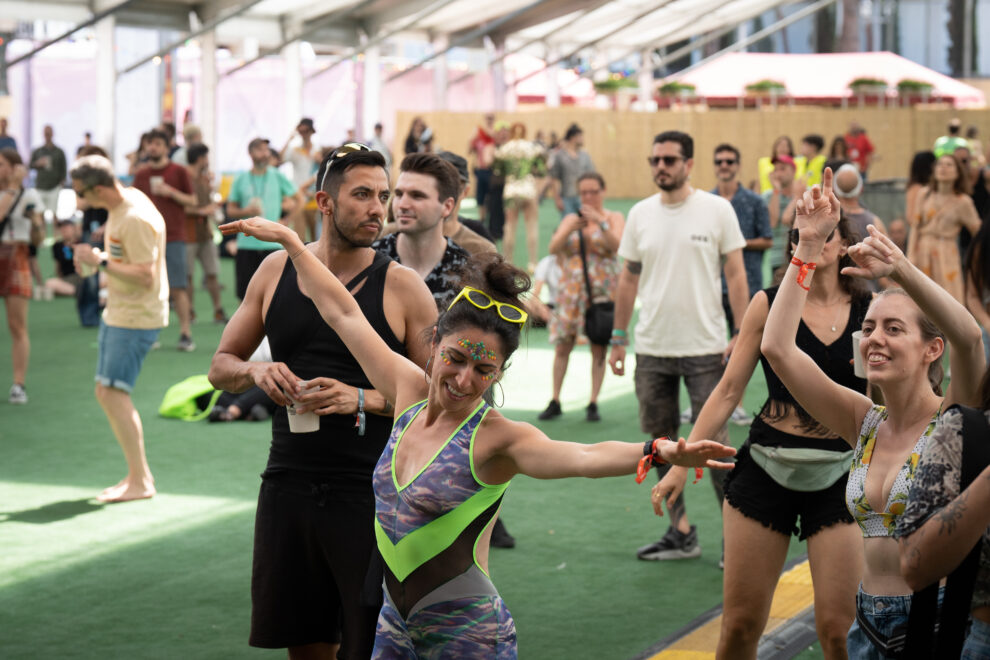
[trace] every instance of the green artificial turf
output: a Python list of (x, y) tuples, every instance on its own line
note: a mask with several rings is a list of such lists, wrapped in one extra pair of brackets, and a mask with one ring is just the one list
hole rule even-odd
[[(102, 506), (91, 498), (125, 475), (124, 459), (92, 394), (97, 331), (79, 327), (73, 301), (31, 302), (29, 323), (32, 347), (27, 406), (0, 406), (0, 658), (185, 658), (284, 657), (284, 652), (248, 648), (249, 592), (254, 506), (271, 434), (267, 423), (187, 423), (156, 416), (165, 389), (188, 375), (206, 372), (222, 328), (208, 321), (212, 316), (207, 293), (196, 291), (195, 352), (177, 352), (177, 319), (161, 335), (161, 348), (149, 353), (133, 396), (144, 425), (148, 457), (160, 494), (152, 500)], [(631, 477), (597, 480), (541, 481), (519, 476), (508, 490), (502, 516), (519, 545), (513, 550), (492, 549), (491, 574), (515, 619), (523, 658), (630, 658), (721, 602), (720, 521), (708, 476), (686, 490), (689, 516), (699, 528), (702, 558), (677, 562), (637, 562), (635, 548), (661, 536), (667, 525), (651, 513), (648, 482), (637, 486)], [(593, 425), (582, 420), (589, 387), (590, 355), (587, 347), (577, 347), (572, 358), (562, 398), (564, 416), (539, 425), (554, 439), (588, 443), (608, 439), (642, 441), (631, 377), (607, 375), (600, 404), (603, 421)], [(505, 381), (505, 415), (533, 424), (550, 397), (552, 352), (544, 330), (532, 330), (515, 356)], [(761, 374), (756, 375), (744, 398), (747, 410), (756, 411), (766, 394)], [(541, 244), (543, 251), (559, 215), (545, 202), (541, 210)], [(234, 310), (232, 262), (223, 259), (224, 304), (229, 314)], [(0, 332), (0, 386), (10, 377), (9, 334)], [(730, 426), (733, 445), (741, 445), (747, 429)], [(47, 249), (41, 253), (45, 276), (53, 271)], [(614, 207), (625, 211), (632, 202), (619, 202)], [(792, 555), (805, 549), (794, 542)]]

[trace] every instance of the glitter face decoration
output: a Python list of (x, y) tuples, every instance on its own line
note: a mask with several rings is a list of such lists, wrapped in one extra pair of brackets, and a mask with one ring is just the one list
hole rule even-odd
[(452, 362), (443, 349), (441, 349), (439, 354), (441, 361), (445, 364), (449, 366)]
[(489, 359), (496, 360), (496, 354), (494, 350), (486, 349), (483, 342), (472, 343), (466, 339), (462, 338), (456, 343), (468, 351), (473, 360), (477, 361), (487, 357)]

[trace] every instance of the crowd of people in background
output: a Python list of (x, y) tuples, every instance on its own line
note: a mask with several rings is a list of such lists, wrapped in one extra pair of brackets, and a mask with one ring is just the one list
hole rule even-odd
[[(401, 490), (379, 501), (381, 452), (392, 460), (404, 429), (427, 456), (433, 424), (450, 412), (480, 437), (490, 462), (463, 487), (491, 499), (471, 520), (471, 540), (506, 548), (516, 544), (497, 514), (504, 489), (486, 490), (519, 472), (541, 477), (618, 475), (657, 465), (652, 507), (669, 522), (660, 537), (635, 551), (642, 561), (699, 557), (702, 541), (682, 498), (688, 467), (729, 455), (727, 423), (751, 425), (732, 472), (710, 471), (723, 519), (724, 612), (719, 657), (754, 657), (791, 535), (807, 540), (816, 597), (816, 629), (826, 657), (876, 657), (896, 651), (912, 596), (956, 568), (931, 554), (946, 538), (929, 521), (941, 509), (967, 521), (967, 536), (948, 535), (971, 548), (989, 522), (965, 506), (970, 497), (986, 510), (986, 478), (971, 486), (941, 479), (968, 470), (958, 452), (971, 434), (956, 403), (990, 413), (990, 228), (990, 176), (978, 129), (953, 118), (945, 134), (905, 165), (904, 215), (883, 218), (869, 208), (870, 169), (877, 150), (859, 122), (840, 135), (778, 136), (767, 155), (745, 154), (728, 141), (701, 155), (689, 134), (665, 130), (643, 149), (657, 192), (623, 214), (608, 207), (606, 173), (597, 170), (577, 123), (547, 135), (488, 113), (460, 154), (418, 116), (412, 121), (391, 181), (392, 156), (379, 123), (366, 141), (321, 147), (313, 119), (302, 118), (279, 148), (262, 136), (246, 143), (246, 168), (221, 186), (198, 126), (165, 123), (142, 134), (122, 184), (105, 152), (87, 138), (71, 164), (46, 125), (43, 144), (24, 159), (0, 118), (0, 284), (11, 341), (10, 404), (28, 404), (29, 300), (75, 296), (81, 325), (99, 327), (95, 395), (123, 452), (128, 475), (98, 496), (107, 503), (152, 497), (157, 490), (144, 451), (141, 419), (129, 398), (144, 360), (174, 310), (179, 326), (178, 351), (196, 352), (194, 292), (201, 285), (211, 298), (212, 322), (226, 325), (210, 377), (224, 391), (208, 418), (216, 422), (273, 419), (273, 441), (258, 511), (251, 644), (365, 657), (376, 647), (463, 646), (464, 640), (433, 621), (414, 639), (405, 584), (425, 563), (406, 566), (381, 539), (401, 537), (382, 516), (403, 508)], [(687, 444), (601, 445), (587, 464), (573, 447), (552, 443), (540, 432), (491, 415), (523, 435), (511, 443), (482, 424), (526, 318), (547, 328), (554, 352), (550, 400), (537, 419), (548, 423), (566, 413), (562, 386), (576, 345), (591, 344), (588, 423), (608, 416), (597, 402), (607, 368), (623, 377), (630, 352), (641, 431), (650, 438), (680, 438), (683, 423), (693, 423)], [(990, 559), (980, 561), (966, 650), (990, 658)], [(350, 556), (326, 561), (306, 555), (305, 538), (318, 526), (327, 548), (340, 533), (357, 540)], [(384, 554), (385, 601), (361, 599), (374, 544)], [(767, 379), (768, 399), (753, 415), (742, 406), (743, 393), (759, 362)], [(230, 318), (223, 307), (220, 258), (233, 258), (238, 309)], [(549, 198), (559, 214), (546, 257), (539, 254), (540, 207)], [(474, 615), (502, 617), (488, 633), (514, 646), (512, 619), (499, 601)], [(691, 185), (691, 173), (709, 157), (717, 186), (705, 192)], [(291, 429), (296, 416), (314, 412), (321, 418), (310, 444)], [(36, 258), (51, 226), (53, 275), (45, 280)], [(326, 488), (356, 493), (349, 505), (323, 511)], [(603, 338), (587, 331), (592, 312), (607, 312), (612, 330)], [(306, 514), (287, 524), (284, 497), (299, 499)], [(58, 198), (70, 186), (79, 212), (67, 218)], [(469, 587), (498, 598), (490, 582), (472, 572)], [(433, 578), (411, 584), (420, 597), (433, 597)], [(941, 365), (947, 353), (953, 377), (943, 397)], [(296, 614), (276, 610), (303, 592)], [(362, 310), (369, 328), (351, 323), (350, 308)], [(744, 183), (739, 174), (751, 165), (757, 177)], [(473, 195), (475, 219), (461, 212)], [(681, 410), (682, 383), (691, 403)], [(295, 540), (277, 548), (276, 535)]]

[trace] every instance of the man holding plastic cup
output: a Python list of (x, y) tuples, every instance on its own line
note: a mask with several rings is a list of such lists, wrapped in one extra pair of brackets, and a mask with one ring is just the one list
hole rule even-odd
[[(250, 281), (242, 303), (226, 327), (209, 372), (214, 386), (234, 393), (258, 385), (280, 406), (273, 416), (271, 449), (259, 496), (255, 533), (250, 645), (266, 648), (289, 648), (290, 657), (366, 658), (371, 656), (382, 590), (375, 590), (376, 603), (361, 597), (375, 549), (372, 474), (391, 429), (395, 407), (375, 390), (336, 334), (327, 326), (307, 294), (299, 289), (295, 268), (283, 249), (266, 257)], [(307, 246), (354, 294), (366, 317), (392, 348), (423, 367), (430, 349), (423, 333), (436, 321), (437, 309), (429, 290), (416, 272), (391, 261), (370, 248), (383, 226), (390, 185), (383, 155), (357, 143), (344, 145), (324, 159), (318, 172), (316, 201), (324, 222), (321, 238)], [(270, 342), (273, 362), (251, 362), (247, 360), (265, 335)], [(307, 418), (319, 417), (317, 430), (306, 432)], [(381, 574), (366, 583), (381, 585)]]

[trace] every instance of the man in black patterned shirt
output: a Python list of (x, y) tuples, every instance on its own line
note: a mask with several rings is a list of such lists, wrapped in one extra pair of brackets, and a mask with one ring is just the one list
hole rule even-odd
[(418, 272), (425, 281), (440, 309), (444, 309), (457, 293), (454, 288), (459, 280), (459, 271), (467, 264), (469, 253), (443, 235), (443, 220), (455, 210), (460, 184), (458, 174), (453, 166), (435, 154), (415, 153), (405, 157), (400, 166), (400, 172), (392, 198), (392, 209), (397, 228), (396, 232), (377, 240), (372, 247), (396, 261)]

